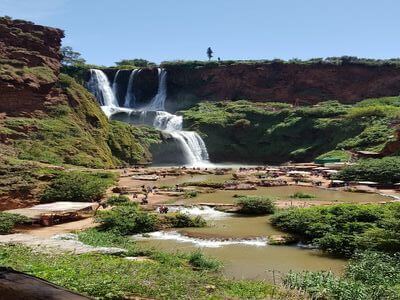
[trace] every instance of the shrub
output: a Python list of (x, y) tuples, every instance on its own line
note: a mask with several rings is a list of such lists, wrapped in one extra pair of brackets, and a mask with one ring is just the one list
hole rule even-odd
[(101, 211), (97, 214), (96, 218), (96, 222), (100, 223), (103, 230), (109, 230), (117, 233), (123, 235), (131, 235), (133, 234), (149, 232), (157, 230), (159, 222), (158, 216), (152, 213), (144, 212), (140, 210), (137, 203), (126, 203), (126, 204), (114, 207), (110, 210)]
[(106, 203), (109, 205), (114, 206), (125, 204), (130, 202), (130, 200), (127, 196), (123, 195), (114, 195), (108, 198)]
[(59, 201), (95, 201), (100, 199), (106, 191), (107, 187), (114, 182), (114, 176), (110, 173), (86, 173), (74, 171), (75, 172), (60, 173), (45, 190), (41, 198), (44, 202)]
[(295, 198), (304, 199), (311, 198), (315, 198), (315, 196), (313, 195), (308, 194), (300, 192), (297, 192), (292, 195), (290, 195), (290, 198)]
[(187, 214), (181, 213), (175, 213), (177, 214), (167, 215), (166, 218), (166, 222), (172, 227), (178, 228), (189, 227), (204, 227), (208, 224), (207, 223), (201, 216), (194, 216), (194, 217)]
[(18, 225), (25, 223), (30, 221), (27, 217), (21, 215), (8, 213), (4, 212), (0, 212), (0, 234), (8, 234), (12, 232), (13, 228), (17, 225)]
[(184, 197), (187, 198), (192, 198), (197, 197), (198, 193), (197, 191), (186, 191)]
[(357, 164), (349, 166), (344, 169), (338, 174), (335, 176), (339, 179), (349, 181), (363, 181), (361, 180), (373, 181), (381, 183), (396, 183), (400, 182), (400, 157), (386, 157), (381, 159), (368, 159), (359, 161)]
[(236, 202), (237, 204), (240, 208), (238, 212), (244, 214), (257, 215), (270, 214), (274, 212), (275, 210), (275, 205), (272, 200), (266, 197), (258, 196), (240, 196)]
[(195, 268), (203, 270), (210, 270), (215, 271), (219, 269), (221, 267), (221, 263), (217, 260), (206, 257), (203, 253), (199, 251), (195, 251), (189, 255), (189, 264)]
[(369, 204), (365, 205), (343, 204), (326, 207), (296, 208), (278, 212), (270, 219), (273, 225), (284, 231), (301, 236), (307, 242), (314, 243), (322, 249), (333, 254), (345, 256), (350, 256), (357, 250), (375, 250), (389, 252), (396, 252), (400, 251), (400, 223), (399, 219), (400, 213), (400, 203), (389, 203), (391, 204), (379, 205)]
[(200, 182), (186, 182), (181, 184), (181, 186), (193, 186), (206, 187), (218, 189), (218, 188), (222, 188), (224, 187), (224, 183), (219, 182), (207, 181), (202, 181)]

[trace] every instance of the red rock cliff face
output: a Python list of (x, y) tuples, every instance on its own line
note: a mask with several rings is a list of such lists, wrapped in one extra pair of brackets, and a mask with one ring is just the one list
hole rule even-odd
[(63, 31), (57, 29), (36, 25), (30, 22), (0, 18), (0, 112), (4, 112), (11, 115), (15, 115), (32, 112), (44, 108), (47, 101), (56, 101), (58, 96), (58, 92), (55, 86), (59, 72), (60, 64), (60, 48), (61, 40), (64, 36)]
[(366, 98), (400, 95), (400, 69), (393, 66), (373, 66), (358, 64), (337, 65), (321, 64), (304, 65), (296, 64), (270, 63), (272, 64), (239, 64), (206, 68), (188, 69), (178, 66), (167, 66), (168, 76), (168, 94), (171, 101), (176, 103), (178, 108), (202, 100), (236, 100), (243, 99), (257, 101), (278, 101), (291, 103), (312, 104), (326, 100), (338, 100), (344, 103), (353, 103)]

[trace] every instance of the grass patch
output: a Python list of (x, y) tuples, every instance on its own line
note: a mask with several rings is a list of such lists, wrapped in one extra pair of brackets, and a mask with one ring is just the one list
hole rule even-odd
[(338, 277), (330, 272), (306, 272), (298, 273), (290, 272), (284, 279), (284, 283), (288, 288), (300, 290), (306, 292), (313, 299), (327, 299), (362, 300), (399, 299), (400, 275), (400, 257), (398, 253), (394, 255), (372, 252), (365, 252), (357, 255), (352, 259), (347, 267), (343, 277)]
[[(76, 255), (57, 253), (49, 254), (34, 252), (28, 248), (21, 246), (5, 246), (0, 249), (0, 264), (44, 279), (77, 292), (100, 299), (120, 299), (130, 296), (136, 296), (160, 299), (266, 299), (272, 294), (279, 294), (278, 289), (267, 283), (260, 281), (241, 280), (237, 281), (227, 279), (212, 269), (217, 265), (201, 255), (179, 255), (159, 252), (153, 256), (156, 261), (140, 262), (130, 261), (118, 256), (95, 254)], [(80, 239), (97, 245), (110, 246), (125, 245), (125, 241), (111, 236), (103, 232), (95, 234), (92, 228), (89, 235), (80, 234)]]

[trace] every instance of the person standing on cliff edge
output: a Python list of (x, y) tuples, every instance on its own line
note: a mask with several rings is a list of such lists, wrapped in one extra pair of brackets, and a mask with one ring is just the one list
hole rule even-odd
[(213, 54), (212, 56), (213, 52), (211, 48), (212, 47), (208, 47), (207, 52), (206, 51), (209, 61), (210, 61), (213, 56)]

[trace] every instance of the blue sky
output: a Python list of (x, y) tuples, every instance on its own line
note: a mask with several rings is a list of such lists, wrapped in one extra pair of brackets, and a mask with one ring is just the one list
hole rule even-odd
[(24, 18), (41, 24), (65, 29), (66, 37), (63, 43), (82, 53), (84, 57), (89, 63), (109, 65), (123, 58), (144, 58), (156, 62), (179, 59), (206, 59), (205, 49), (210, 45), (215, 52), (215, 57), (219, 56), (223, 59), (281, 59), (322, 57), (348, 55), (373, 58), (385, 58), (400, 57), (400, 1), (395, 0), (222, 0), (97, 0), (0, 0), (0, 15), (8, 15), (15, 18)]

